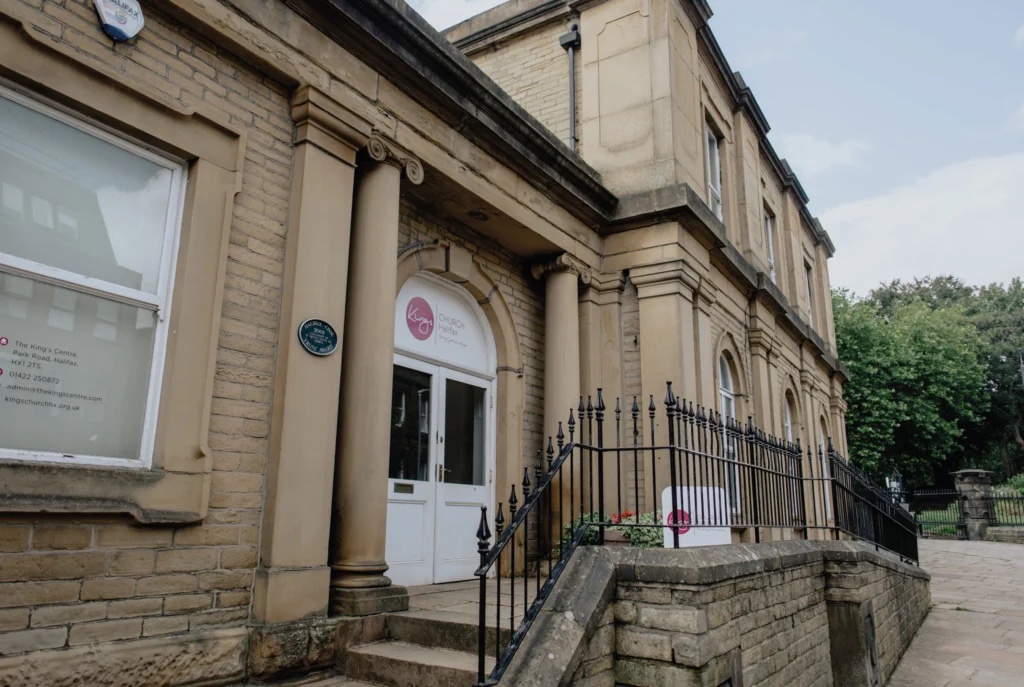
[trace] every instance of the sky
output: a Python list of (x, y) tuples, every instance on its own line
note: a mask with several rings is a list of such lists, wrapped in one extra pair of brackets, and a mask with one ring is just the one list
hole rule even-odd
[[(711, 26), (733, 70), (741, 71), (771, 125), (770, 140), (780, 155), (790, 162), (810, 197), (809, 210), (820, 219), (838, 249), (830, 264), (831, 284), (863, 295), (882, 282), (950, 273), (972, 284), (985, 284), (1024, 275), (1024, 3), (1020, 0), (829, 0), (713, 0)], [(410, 3), (436, 27), (442, 29), (499, 3), (495, 0), (414, 0)]]

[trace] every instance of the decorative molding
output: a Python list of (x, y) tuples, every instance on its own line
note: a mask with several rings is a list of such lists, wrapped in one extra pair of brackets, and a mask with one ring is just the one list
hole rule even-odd
[(710, 312), (711, 308), (717, 303), (718, 297), (720, 290), (718, 286), (714, 284), (712, 280), (707, 277), (702, 276), (699, 279), (697, 288), (695, 292), (698, 297), (695, 301), (696, 305), (706, 312)]
[(381, 135), (377, 130), (370, 134), (366, 147), (367, 153), (371, 159), (381, 163), (390, 164), (404, 170), (409, 181), (417, 186), (424, 180), (424, 169), (421, 161), (406, 150)]
[(579, 259), (567, 253), (563, 253), (552, 260), (535, 264), (530, 271), (535, 279), (542, 279), (548, 272), (568, 272), (576, 274), (584, 285), (590, 285), (593, 277), (592, 269)]
[(295, 144), (311, 143), (350, 164), (354, 164), (357, 151), (367, 144), (372, 132), (372, 124), (315, 87), (310, 85), (304, 85), (296, 89), (291, 100), (291, 116), (295, 126)]

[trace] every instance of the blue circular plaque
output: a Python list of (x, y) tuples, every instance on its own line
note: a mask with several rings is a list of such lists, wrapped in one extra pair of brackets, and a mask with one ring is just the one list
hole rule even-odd
[(303, 347), (310, 353), (317, 356), (328, 356), (336, 350), (338, 345), (338, 337), (332, 326), (322, 319), (308, 319), (301, 324), (298, 329), (298, 337)]

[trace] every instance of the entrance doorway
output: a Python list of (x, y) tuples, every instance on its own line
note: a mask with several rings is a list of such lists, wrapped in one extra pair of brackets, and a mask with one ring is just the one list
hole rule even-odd
[(471, 579), (480, 561), (474, 535), (482, 505), (490, 508), (493, 501), (494, 449), (493, 395), (494, 391), (494, 347), (488, 328), (475, 303), (459, 288), (437, 279), (417, 276), (408, 281), (396, 302), (396, 351), (393, 377), (386, 542), (387, 573), (395, 583), (410, 586)]

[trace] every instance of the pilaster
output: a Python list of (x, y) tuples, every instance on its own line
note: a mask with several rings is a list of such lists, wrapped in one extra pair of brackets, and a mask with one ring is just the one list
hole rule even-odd
[(281, 323), (275, 376), (266, 508), (262, 531), (261, 556), (254, 587), (253, 615), (259, 623), (279, 623), (327, 613), (329, 585), (328, 546), (331, 518), (331, 477), (334, 472), (335, 434), (329, 430), (337, 423), (342, 354), (341, 348), (326, 356), (314, 356), (303, 349), (296, 335), (300, 324), (311, 317), (323, 320), (335, 329), (340, 343), (344, 332), (356, 152), (369, 139), (370, 125), (312, 86), (297, 88), (292, 100), (292, 116), (296, 126), (294, 167), (286, 241)]
[[(639, 401), (645, 413), (652, 395), (659, 409), (654, 420), (655, 442), (664, 446), (669, 439), (662, 403), (665, 396), (666, 382), (672, 381), (676, 396), (688, 400), (697, 399), (697, 375), (695, 363), (696, 333), (694, 311), (695, 292), (700, 282), (697, 272), (686, 261), (677, 260), (632, 269), (629, 276), (637, 288), (640, 316), (641, 383), (644, 396)], [(666, 454), (662, 452), (657, 455), (656, 469), (653, 477), (645, 467), (645, 504), (660, 504), (660, 494), (654, 493), (656, 484), (663, 487), (669, 484), (669, 467)]]

